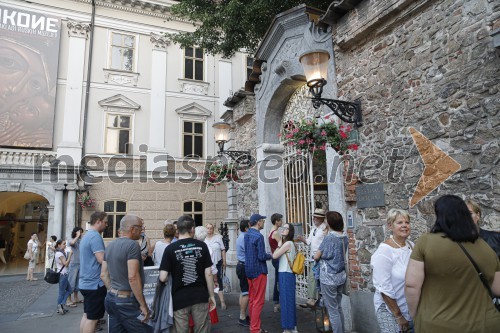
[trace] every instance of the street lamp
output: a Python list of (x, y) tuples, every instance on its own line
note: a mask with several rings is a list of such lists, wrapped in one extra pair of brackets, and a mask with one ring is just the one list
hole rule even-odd
[(303, 67), (309, 89), (313, 96), (312, 101), (314, 109), (318, 109), (321, 105), (325, 105), (329, 108), (343, 121), (349, 123), (353, 123), (358, 127), (362, 126), (362, 121), (361, 102), (358, 100), (354, 102), (350, 102), (338, 100), (322, 98), (323, 87), (327, 84), (328, 63), (331, 55), (325, 50), (313, 50), (305, 53), (300, 56), (299, 60)]
[(224, 155), (233, 161), (242, 164), (250, 164), (254, 161), (249, 151), (224, 150), (225, 143), (229, 141), (229, 133), (231, 125), (223, 121), (221, 122), (217, 122), (213, 124), (215, 141), (218, 145), (219, 149), (218, 156)]

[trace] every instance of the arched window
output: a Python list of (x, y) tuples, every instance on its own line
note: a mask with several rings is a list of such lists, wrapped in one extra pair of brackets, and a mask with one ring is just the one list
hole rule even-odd
[(183, 203), (183, 214), (191, 216), (194, 220), (195, 222), (195, 226), (202, 226), (203, 224), (203, 203), (198, 201), (187, 201)]
[(103, 238), (114, 238), (118, 237), (118, 232), (120, 220), (127, 214), (127, 203), (123, 201), (115, 200), (105, 201), (104, 206), (104, 210), (108, 215), (108, 224), (106, 228), (103, 233)]

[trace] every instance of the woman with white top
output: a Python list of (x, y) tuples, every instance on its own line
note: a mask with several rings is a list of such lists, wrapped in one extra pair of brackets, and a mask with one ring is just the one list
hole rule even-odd
[(385, 333), (412, 332), (413, 328), (412, 318), (410, 316), (404, 292), (406, 271), (414, 244), (408, 240), (410, 233), (410, 217), (407, 211), (397, 209), (392, 209), (388, 211), (387, 222), (387, 226), (392, 232), (392, 236), (381, 243), (371, 258), (371, 265), (373, 272), (373, 284), (376, 289), (374, 297), (374, 302), (377, 320), (381, 331)]
[(278, 244), (277, 248), (272, 255), (273, 259), (279, 259), (278, 273), (280, 296), (281, 325), (284, 330), (284, 333), (297, 333), (296, 327), (297, 323), (296, 314), (295, 291), (296, 285), (296, 277), (292, 270), (293, 263), (297, 253), (295, 245), (293, 241), (294, 237), (294, 227), (290, 224), (285, 224), (282, 228), (282, 239)]
[(47, 257), (45, 262), (45, 266), (46, 270), (54, 268), (52, 266), (56, 248), (55, 249), (57, 238), (55, 235), (52, 235), (46, 245), (47, 247), (46, 255)]
[(164, 252), (167, 246), (170, 245), (175, 235), (176, 230), (174, 225), (172, 224), (168, 224), (164, 226), (163, 231), (164, 239), (156, 242), (154, 248), (153, 254), (153, 258), (155, 266), (160, 266)]
[(26, 280), (29, 281), (35, 281), (38, 279), (33, 277), (34, 271), (36, 267), (37, 262), (37, 258), (39, 250), (39, 243), (37, 235), (37, 233), (35, 232), (31, 234), (31, 237), (27, 244), (28, 251), (30, 256), (28, 266), (27, 276)]
[(217, 273), (217, 278), (219, 285), (219, 289), (218, 293), (221, 304), (221, 308), (224, 310), (226, 309), (226, 305), (224, 299), (223, 288), (224, 290), (223, 281), (223, 273), (225, 269), (226, 265), (226, 250), (221, 235), (214, 233), (215, 227), (210, 223), (206, 223), (207, 232), (207, 236), (205, 242), (209, 248), (213, 251), (214, 260), (212, 260), (216, 263)]
[(72, 291), (70, 284), (69, 285), (68, 272), (69, 260), (67, 259), (65, 251), (66, 245), (66, 241), (62, 240), (58, 240), (56, 243), (56, 248), (55, 259), (57, 270), (60, 274), (59, 285), (59, 292), (57, 302), (57, 314), (64, 315), (68, 310), (64, 309), (64, 305), (66, 302)]

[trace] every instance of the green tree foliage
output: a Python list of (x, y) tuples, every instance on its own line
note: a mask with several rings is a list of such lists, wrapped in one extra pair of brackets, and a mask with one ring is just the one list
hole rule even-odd
[[(231, 57), (237, 50), (246, 49), (249, 53), (253, 53), (276, 15), (303, 3), (305, 0), (183, 0), (171, 7), (171, 14), (175, 17), (193, 22), (196, 28), (195, 32), (186, 32), (166, 35), (175, 43), (185, 47), (189, 47), (194, 45), (204, 48), (208, 54), (221, 54), (225, 57)], [(327, 0), (309, 0), (305, 4), (319, 9), (326, 10), (331, 1)]]

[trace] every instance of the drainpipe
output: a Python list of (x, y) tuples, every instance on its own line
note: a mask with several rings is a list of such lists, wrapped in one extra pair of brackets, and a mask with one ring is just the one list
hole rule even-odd
[(95, 4), (95, 0), (92, 0), (92, 10), (90, 27), (89, 52), (88, 62), (87, 69), (87, 82), (85, 96), (84, 112), (83, 121), (82, 146), (82, 160), (86, 153), (85, 145), (87, 128), (87, 120), (89, 105), (89, 97), (90, 89), (91, 75), (93, 48), (94, 27), (95, 21), (95, 10), (96, 6)]
[[(92, 10), (90, 28), (89, 51), (87, 69), (87, 83), (85, 93), (85, 99), (83, 120), (82, 143), (82, 162), (86, 154), (85, 143), (86, 143), (87, 123), (88, 114), (89, 106), (90, 84), (91, 80), (91, 74), (93, 54), (93, 44), (95, 21), (95, 11), (96, 7), (95, 0), (92, 0)], [(85, 166), (80, 163), (80, 170), (79, 174), (82, 179), (85, 179), (86, 171)], [(78, 217), (77, 223), (81, 223), (82, 217), (82, 208), (77, 204), (78, 210)]]

